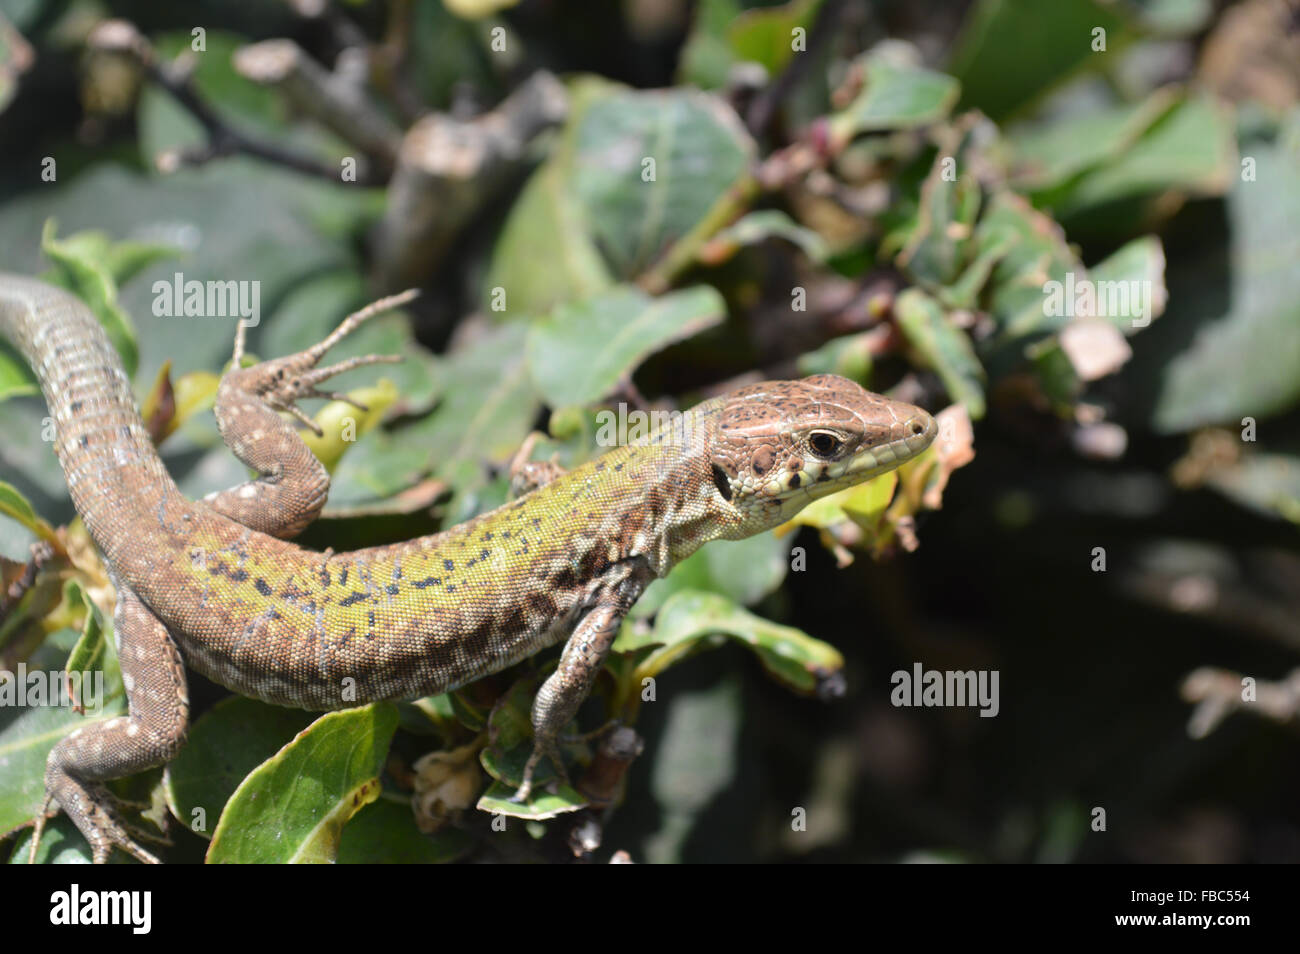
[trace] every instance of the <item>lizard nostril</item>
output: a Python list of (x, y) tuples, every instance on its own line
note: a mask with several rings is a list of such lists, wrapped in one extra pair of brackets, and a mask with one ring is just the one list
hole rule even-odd
[(925, 429), (923, 425), (918, 421), (914, 421), (911, 426), (912, 433), (915, 435), (919, 435), (923, 433)]

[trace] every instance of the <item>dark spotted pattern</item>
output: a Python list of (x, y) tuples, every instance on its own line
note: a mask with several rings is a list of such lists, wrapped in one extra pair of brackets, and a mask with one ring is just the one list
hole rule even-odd
[[(879, 397), (835, 376), (757, 384), (705, 402), (662, 430), (554, 479), (509, 504), (439, 534), (393, 545), (340, 554), (311, 552), (288, 542), (323, 506), (329, 478), (280, 412), (335, 369), (311, 370), (329, 345), (374, 309), (352, 316), (322, 344), (299, 354), (228, 372), (218, 389), (217, 416), (224, 440), (260, 477), (197, 504), (182, 497), (159, 459), (134, 407), (129, 383), (99, 324), (75, 298), (28, 279), (0, 275), (0, 328), (35, 369), (56, 425), (56, 449), (75, 505), (122, 590), (132, 592), (133, 619), (121, 628), (123, 669), (132, 654), (181, 650), (190, 665), (233, 690), (271, 702), (322, 709), (442, 692), (497, 671), (567, 637), (560, 664), (539, 693), (533, 712), (537, 745), (525, 778), (587, 694), (623, 617), (648, 583), (711, 539), (745, 537), (777, 525), (810, 501), (914, 457), (934, 438), (934, 423), (923, 411)], [(130, 738), (124, 723), (105, 755), (67, 750), (59, 767), (72, 780), (49, 788), (58, 799), (100, 801), (81, 781), (116, 777), (160, 762), (184, 733), (184, 713), (177, 717), (175, 666), (167, 661), (151, 685), (169, 685), (167, 699), (131, 696), (133, 723), (149, 744)], [(845, 449), (840, 459), (819, 462), (808, 444), (813, 429), (833, 431)], [(121, 844), (106, 821), (85, 812), (73, 817), (94, 845)]]

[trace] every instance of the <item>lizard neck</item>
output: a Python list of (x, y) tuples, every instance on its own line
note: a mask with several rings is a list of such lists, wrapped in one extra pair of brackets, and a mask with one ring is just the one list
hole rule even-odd
[(717, 401), (709, 401), (697, 406), (651, 437), (612, 452), (603, 458), (624, 463), (633, 475), (633, 484), (640, 490), (619, 507), (615, 526), (607, 530), (623, 543), (624, 555), (643, 557), (655, 574), (661, 577), (707, 542), (731, 535), (740, 524), (741, 515), (724, 499), (713, 479), (709, 447), (713, 438)]

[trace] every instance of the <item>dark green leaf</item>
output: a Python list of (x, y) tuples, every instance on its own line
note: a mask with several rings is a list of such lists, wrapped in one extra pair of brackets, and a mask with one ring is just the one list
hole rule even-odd
[(610, 394), (646, 357), (673, 343), (720, 324), (725, 316), (725, 304), (720, 294), (710, 286), (698, 286), (653, 298), (631, 286), (622, 286), (592, 298), (558, 308), (552, 315), (532, 328), (528, 340), (528, 367), (533, 380), (545, 401), (553, 407), (592, 403)]
[(395, 707), (385, 702), (325, 714), (244, 779), (227, 803), (213, 835), (207, 858), (210, 863), (327, 863), (336, 861), (342, 828), (358, 810), (379, 796), (379, 779), (398, 720)]

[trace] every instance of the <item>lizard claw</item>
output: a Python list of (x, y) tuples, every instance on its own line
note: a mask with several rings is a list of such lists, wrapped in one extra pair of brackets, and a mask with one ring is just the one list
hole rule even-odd
[[(81, 832), (92, 848), (92, 857), (95, 864), (106, 864), (113, 847), (117, 847), (144, 863), (159, 864), (160, 859), (140, 846), (135, 839), (140, 838), (167, 844), (166, 839), (151, 835), (126, 824), (119, 813), (119, 800), (99, 783), (85, 783), (61, 770), (56, 770), (51, 774), (47, 774), (47, 807), (51, 800), (56, 801)], [(29, 863), (34, 863), (46, 819), (44, 808), (38, 816), (29, 856)]]
[(403, 356), (371, 354), (349, 358), (327, 367), (316, 367), (330, 348), (371, 318), (416, 298), (417, 291), (412, 290), (381, 299), (349, 315), (334, 331), (315, 345), (295, 354), (265, 361), (250, 368), (240, 368), (244, 347), (244, 324), (238, 326), (235, 349), (230, 374), (239, 378), (242, 389), (258, 396), (274, 409), (292, 414), (307, 427), (320, 435), (320, 429), (309, 417), (297, 409), (296, 402), (301, 399), (327, 397), (352, 401), (342, 395), (318, 390), (317, 385), (334, 376), (367, 365), (402, 362)]
[(529, 801), (534, 787), (533, 776), (537, 767), (543, 758), (549, 758), (554, 768), (560, 784), (569, 785), (569, 780), (567, 771), (560, 757), (558, 749), (553, 740), (549, 743), (539, 740), (535, 742), (533, 750), (525, 766), (521, 783), (514, 796), (508, 800), (513, 803), (522, 804)]

